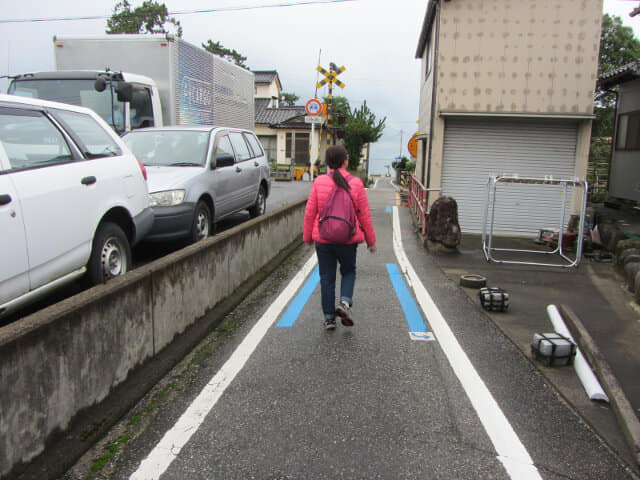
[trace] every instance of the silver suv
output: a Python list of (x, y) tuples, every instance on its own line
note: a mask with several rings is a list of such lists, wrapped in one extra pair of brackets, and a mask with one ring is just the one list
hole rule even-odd
[(214, 231), (215, 223), (227, 216), (246, 209), (252, 218), (264, 214), (270, 189), (269, 166), (260, 143), (253, 132), (247, 130), (209, 126), (178, 126), (135, 130), (126, 134), (122, 139), (147, 168), (151, 202), (155, 218), (148, 240), (168, 240), (186, 238), (193, 242), (204, 239)]
[(0, 250), (2, 257), (0, 264), (0, 316), (35, 300), (53, 289), (84, 275), (94, 285), (124, 273), (132, 267), (131, 247), (149, 231), (153, 222), (153, 213), (149, 206), (145, 169), (108, 125), (91, 110), (81, 107), (0, 94), (0, 232)]

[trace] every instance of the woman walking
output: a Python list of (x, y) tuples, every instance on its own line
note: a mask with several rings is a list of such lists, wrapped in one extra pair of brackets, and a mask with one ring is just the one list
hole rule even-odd
[[(363, 184), (359, 178), (351, 176), (347, 171), (348, 155), (345, 147), (340, 144), (327, 148), (325, 159), (330, 174), (318, 176), (313, 184), (306, 206), (303, 235), (303, 241), (308, 244), (315, 243), (319, 266), (322, 304), (325, 329), (334, 330), (336, 326), (336, 316), (340, 317), (342, 324), (349, 327), (354, 325), (350, 310), (353, 304), (353, 297), (356, 275), (356, 263), (357, 245), (366, 241), (370, 253), (376, 252), (376, 238), (370, 214), (369, 204)], [(319, 226), (320, 215), (335, 186), (346, 190), (352, 200), (357, 219), (355, 231), (345, 243), (334, 243), (322, 237)], [(339, 262), (341, 276), (340, 291), (340, 302), (336, 308), (335, 299), (336, 271)]]

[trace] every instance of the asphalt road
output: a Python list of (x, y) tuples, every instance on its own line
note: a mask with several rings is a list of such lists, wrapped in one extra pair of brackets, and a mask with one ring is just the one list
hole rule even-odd
[[(393, 223), (395, 195), (389, 184), (383, 182), (369, 193), (379, 249), (374, 256), (359, 248), (354, 312), (355, 327), (328, 332), (323, 330), (319, 286), (314, 286), (291, 327), (278, 327), (279, 314), (250, 352), (244, 342), (276, 307), (281, 312), (289, 303), (280, 296), (314, 255), (312, 247), (303, 246), (226, 318), (223, 324), (146, 396), (108, 435), (63, 477), (67, 480), (85, 478), (242, 479), (411, 479), (620, 479), (635, 478), (617, 458), (458, 285), (446, 277), (417, 241), (407, 209), (398, 209), (396, 228)], [(205, 407), (198, 399), (197, 423), (174, 426), (205, 388), (223, 391)], [(417, 302), (426, 331), (434, 333), (434, 341), (413, 341), (408, 332), (417, 328), (411, 302)], [(132, 476), (146, 457), (169, 459), (154, 475)], [(394, 266), (405, 272), (401, 251), (405, 253), (416, 275), (393, 275)], [(397, 277), (414, 286), (404, 297)], [(228, 365), (238, 363), (237, 354), (243, 360), (234, 377)], [(402, 237), (403, 249), (394, 244), (393, 230)], [(159, 450), (166, 433), (169, 448)]]

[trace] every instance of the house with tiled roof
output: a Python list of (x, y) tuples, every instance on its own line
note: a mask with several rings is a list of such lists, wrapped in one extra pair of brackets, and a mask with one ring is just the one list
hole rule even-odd
[[(429, 205), (440, 195), (452, 196), (457, 201), (460, 226), (463, 232), (481, 233), (484, 225), (487, 182), (492, 175), (508, 174), (523, 177), (586, 178), (594, 103), (603, 0), (428, 0), (415, 56), (421, 63), (418, 148), (415, 174), (429, 191)], [(508, 187), (496, 207), (495, 232), (525, 237), (536, 235), (540, 229), (557, 223), (566, 200), (562, 191), (547, 186), (533, 187), (514, 184)], [(582, 193), (578, 192), (569, 199), (574, 214)]]
[[(311, 158), (310, 151), (312, 130), (311, 125), (305, 122), (306, 111), (304, 106), (284, 106), (279, 102), (282, 86), (277, 71), (254, 71), (255, 77), (255, 96), (254, 100), (255, 112), (255, 132), (263, 145), (270, 161), (280, 165), (307, 167), (319, 157)], [(320, 130), (315, 128), (314, 133), (316, 141), (320, 141)]]
[(640, 59), (617, 69), (602, 75), (598, 81), (598, 86), (604, 89), (612, 89), (617, 87), (618, 91), (615, 114), (614, 134), (610, 159), (607, 194), (609, 201), (626, 200), (640, 203)]

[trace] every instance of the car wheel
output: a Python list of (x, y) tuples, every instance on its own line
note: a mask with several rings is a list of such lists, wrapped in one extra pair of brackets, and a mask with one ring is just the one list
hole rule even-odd
[(253, 206), (249, 209), (250, 217), (253, 218), (260, 216), (264, 214), (266, 210), (266, 191), (263, 185), (261, 185), (258, 194), (256, 202)]
[(132, 261), (131, 248), (127, 237), (121, 227), (114, 223), (106, 222), (99, 226), (93, 241), (92, 251), (88, 266), (88, 274), (90, 282), (94, 285), (103, 283), (112, 278), (125, 274), (130, 268)]
[(194, 218), (192, 226), (191, 241), (194, 243), (207, 238), (211, 232), (212, 217), (209, 206), (203, 201), (199, 201), (196, 207)]

